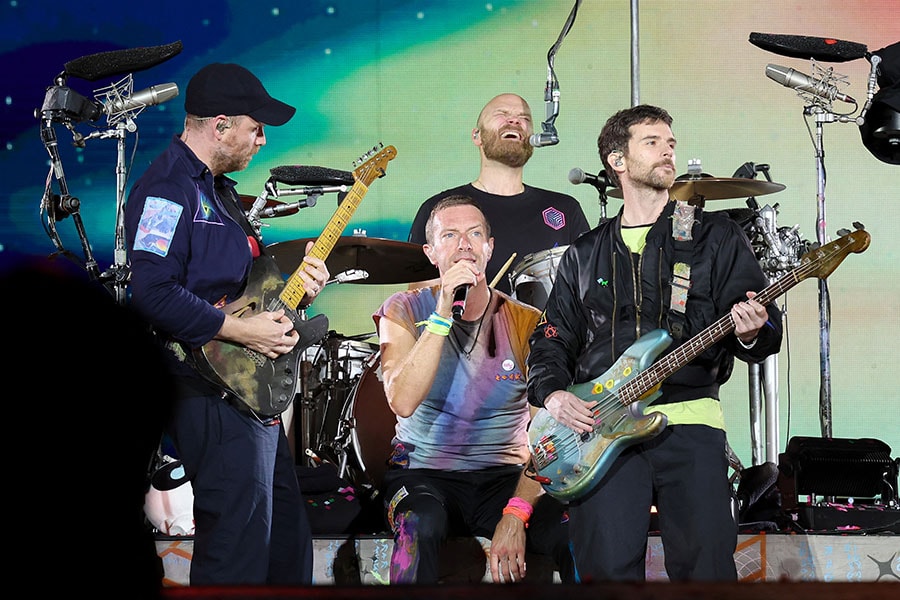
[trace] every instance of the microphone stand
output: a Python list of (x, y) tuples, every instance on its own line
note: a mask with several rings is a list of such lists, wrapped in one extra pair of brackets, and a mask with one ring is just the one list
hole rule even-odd
[(597, 176), (597, 184), (595, 187), (598, 193), (598, 201), (600, 209), (600, 218), (598, 224), (604, 223), (608, 220), (607, 215), (607, 206), (608, 200), (607, 189), (610, 185), (608, 176), (605, 170), (601, 170)]
[[(832, 111), (832, 98), (799, 89), (799, 95), (808, 101), (803, 110), (804, 117), (813, 115), (816, 125), (813, 140), (815, 152), (817, 180), (817, 203), (816, 240), (820, 247), (829, 242), (826, 227), (825, 175), (823, 129), (823, 124), (829, 122), (856, 123), (856, 119), (846, 114), (839, 114)], [(820, 382), (819, 405), (821, 430), (823, 438), (832, 438), (832, 411), (830, 349), (830, 296), (826, 278), (818, 278), (818, 285), (820, 374)], [(816, 85), (827, 90), (833, 80), (844, 78), (835, 75), (831, 69), (825, 70), (818, 69), (823, 73)], [(818, 68), (813, 59), (813, 74)]]
[(80, 202), (70, 195), (61, 160), (58, 147), (58, 141), (51, 117), (45, 115), (41, 128), (41, 137), (50, 157), (51, 163), (51, 173), (56, 179), (60, 187), (59, 204), (58, 208), (52, 201), (49, 180), (44, 199), (47, 203), (48, 217), (48, 225), (52, 234), (51, 238), (57, 248), (58, 252), (66, 253), (56, 228), (56, 212), (57, 208), (66, 215), (71, 214), (78, 235), (81, 242), (85, 259), (84, 267), (93, 280), (100, 277), (98, 266), (89, 243), (79, 210)]
[[(127, 181), (127, 171), (125, 157), (127, 132), (137, 132), (137, 126), (130, 111), (114, 112), (107, 114), (107, 128), (95, 131), (84, 137), (74, 127), (75, 122), (89, 118), (95, 118), (82, 113), (76, 114), (45, 100), (41, 136), (51, 158), (51, 168), (60, 186), (60, 210), (72, 215), (85, 258), (85, 267), (92, 280), (99, 281), (112, 292), (117, 303), (123, 305), (127, 302), (126, 290), (130, 276), (127, 260), (124, 220), (124, 210)], [(117, 139), (116, 182), (116, 220), (113, 264), (101, 274), (79, 212), (80, 201), (70, 196), (63, 171), (53, 124), (54, 120), (61, 122), (72, 132), (75, 146), (83, 149), (89, 139)], [(100, 90), (121, 100), (123, 90), (127, 94), (132, 88), (132, 75), (129, 74), (119, 82)], [(55, 208), (51, 208), (49, 214), (51, 237), (58, 250), (64, 251), (55, 226)], [(62, 85), (64, 79), (61, 75), (57, 80), (57, 85)]]
[[(830, 295), (826, 278), (818, 278), (819, 338), (820, 362), (820, 390), (819, 397), (820, 425), (823, 438), (832, 438), (832, 406), (830, 352)], [(820, 247), (829, 242), (826, 226), (826, 201), (825, 190), (826, 180), (824, 158), (823, 124), (829, 122), (855, 123), (855, 119), (831, 112), (829, 102), (825, 108), (816, 102), (804, 108), (804, 115), (814, 115), (816, 126), (814, 139), (817, 180), (817, 202), (816, 241)]]
[(99, 276), (100, 280), (110, 288), (117, 302), (124, 305), (127, 300), (126, 290), (130, 277), (130, 270), (127, 262), (124, 217), (127, 181), (127, 171), (125, 159), (126, 151), (126, 139), (128, 132), (135, 132), (137, 127), (131, 116), (117, 122), (114, 129), (109, 129), (96, 131), (81, 139), (80, 143), (83, 147), (85, 141), (92, 139), (115, 139), (117, 143), (116, 180), (116, 197), (115, 206), (116, 212), (113, 257), (113, 262), (108, 269)]

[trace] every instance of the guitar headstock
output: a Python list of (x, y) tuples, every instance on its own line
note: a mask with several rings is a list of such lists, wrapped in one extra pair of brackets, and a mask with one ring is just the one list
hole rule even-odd
[(363, 183), (368, 186), (375, 179), (384, 175), (387, 167), (387, 163), (396, 156), (396, 149), (392, 146), (384, 147), (380, 143), (354, 162), (355, 168), (353, 172), (355, 179)]
[(831, 274), (849, 253), (861, 253), (867, 249), (871, 240), (870, 234), (864, 230), (862, 224), (854, 223), (856, 231), (845, 233), (838, 239), (817, 248), (813, 248), (800, 258), (801, 265), (798, 269), (802, 271), (805, 276), (814, 276), (823, 279)]

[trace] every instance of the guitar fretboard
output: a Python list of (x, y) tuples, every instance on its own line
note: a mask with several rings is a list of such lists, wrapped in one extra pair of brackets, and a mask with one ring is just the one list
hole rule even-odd
[[(649, 368), (643, 371), (620, 387), (617, 392), (619, 400), (626, 406), (639, 400), (664, 380), (716, 343), (735, 330), (735, 324), (729, 312), (683, 344), (661, 358)], [(870, 238), (868, 233), (863, 230), (858, 230), (804, 256), (800, 265), (789, 271), (756, 295), (755, 300), (764, 305), (768, 304), (792, 288), (801, 281), (812, 276), (823, 278), (830, 274), (850, 251), (861, 252), (868, 246)]]

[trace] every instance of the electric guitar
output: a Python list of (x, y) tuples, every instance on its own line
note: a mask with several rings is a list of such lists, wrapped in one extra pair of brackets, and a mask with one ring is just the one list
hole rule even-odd
[[(627, 349), (606, 372), (594, 380), (570, 386), (567, 390), (585, 401), (593, 402), (594, 426), (591, 432), (579, 434), (555, 420), (545, 408), (539, 409), (529, 426), (529, 444), (537, 477), (548, 494), (563, 501), (579, 498), (592, 490), (604, 476), (617, 456), (627, 447), (649, 439), (660, 433), (667, 425), (667, 416), (658, 412), (644, 413), (646, 406), (660, 397), (659, 387), (663, 381), (734, 330), (735, 326), (730, 312), (654, 363), (656, 358), (673, 340), (664, 329), (652, 331), (642, 336)], [(859, 253), (864, 251), (870, 243), (870, 235), (857, 224), (857, 230), (802, 256), (799, 265), (757, 294), (755, 300), (765, 305), (777, 298), (802, 280), (812, 276), (825, 279), (850, 252)]]
[[(272, 256), (263, 254), (254, 260), (245, 290), (241, 297), (225, 305), (222, 310), (235, 317), (244, 318), (263, 312), (284, 309), (287, 317), (292, 321), (300, 339), (292, 351), (273, 359), (246, 347), (229, 341), (213, 340), (192, 351), (193, 363), (200, 373), (239, 400), (255, 413), (263, 417), (272, 417), (286, 411), (300, 387), (299, 362), (303, 351), (323, 338), (328, 332), (328, 321), (326, 315), (318, 315), (308, 320), (301, 320), (296, 310), (306, 292), (300, 274), (302, 263), (286, 281)], [(372, 182), (385, 174), (387, 163), (396, 156), (395, 147), (389, 146), (385, 148), (376, 147), (356, 162), (366, 161), (353, 171), (355, 182), (308, 253), (324, 261), (330, 253)]]

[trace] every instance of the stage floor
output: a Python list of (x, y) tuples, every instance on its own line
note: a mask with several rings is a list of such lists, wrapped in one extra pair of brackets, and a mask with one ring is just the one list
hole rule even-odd
[[(735, 557), (740, 581), (791, 582), (900, 582), (900, 536), (892, 534), (776, 533), (761, 533), (750, 535), (740, 535)], [(314, 540), (314, 585), (366, 584), (387, 585), (392, 540), (386, 536), (360, 535), (356, 536), (317, 536)], [(455, 539), (448, 543), (444, 583), (472, 583), (491, 580), (485, 557), (491, 543), (482, 537), (473, 540)], [(187, 586), (193, 539), (189, 537), (159, 537), (156, 542), (165, 570), (165, 586), (170, 587)], [(646, 573), (648, 581), (667, 581), (662, 544), (658, 536), (650, 535), (648, 544)], [(547, 563), (537, 557), (529, 559), (529, 579), (536, 583), (559, 582), (558, 576)]]

